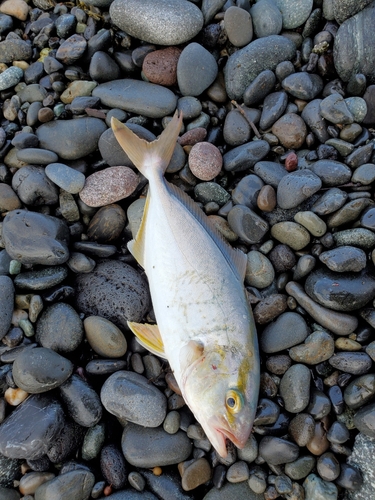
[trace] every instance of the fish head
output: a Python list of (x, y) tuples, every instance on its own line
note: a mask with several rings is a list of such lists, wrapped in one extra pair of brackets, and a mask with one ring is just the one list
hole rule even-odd
[[(256, 411), (259, 391), (259, 372), (258, 357), (252, 351), (241, 346), (236, 347), (218, 346), (198, 346), (191, 341), (183, 348), (182, 357), (188, 353), (187, 358), (190, 362), (182, 373), (181, 391), (186, 402), (203, 429), (206, 435), (217, 452), (223, 457), (227, 456), (226, 439), (231, 440), (239, 449), (244, 447), (250, 435)], [(195, 355), (190, 354), (195, 350)]]

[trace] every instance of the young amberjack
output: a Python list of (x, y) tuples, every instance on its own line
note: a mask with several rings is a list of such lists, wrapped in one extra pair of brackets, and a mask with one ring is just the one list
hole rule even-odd
[(255, 325), (243, 284), (247, 259), (244, 253), (231, 247), (211, 224), (203, 212), (187, 194), (165, 180), (164, 174), (173, 153), (182, 123), (182, 116), (176, 112), (173, 118), (157, 140), (149, 143), (135, 135), (130, 129), (113, 117), (111, 123), (116, 139), (138, 169), (150, 182), (142, 222), (135, 239), (128, 244), (129, 249), (147, 274), (157, 325), (128, 322), (130, 328), (143, 346), (153, 353), (168, 360), (184, 398), (216, 450), (223, 458), (227, 455), (226, 438), (242, 449), (249, 438), (257, 406), (259, 387), (259, 355)]

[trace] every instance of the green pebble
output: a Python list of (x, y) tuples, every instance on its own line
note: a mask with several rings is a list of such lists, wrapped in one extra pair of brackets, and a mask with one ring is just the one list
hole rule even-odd
[(16, 260), (11, 260), (9, 266), (9, 271), (10, 275), (16, 275), (20, 273), (21, 269), (21, 262), (20, 262)]
[(27, 337), (31, 337), (35, 335), (34, 327), (31, 322), (27, 319), (21, 319), (19, 322), (19, 326), (23, 331), (25, 336)]

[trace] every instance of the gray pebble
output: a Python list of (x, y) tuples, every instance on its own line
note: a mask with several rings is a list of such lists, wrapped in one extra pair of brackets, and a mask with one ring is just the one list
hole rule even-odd
[(11, 66), (3, 71), (0, 75), (0, 91), (2, 91), (12, 87), (18, 84), (21, 80), (23, 76), (23, 70), (20, 68), (15, 66)]
[(298, 72), (290, 75), (283, 79), (282, 83), (282, 87), (290, 94), (294, 97), (310, 101), (314, 99), (318, 94), (320, 94), (323, 88), (323, 81), (321, 77), (316, 74), (312, 74), (305, 72)]
[(285, 464), (291, 462), (295, 461), (298, 457), (299, 453), (299, 449), (296, 444), (281, 438), (271, 436), (267, 436), (261, 439), (259, 446), (259, 454), (268, 464), (275, 465)]
[(338, 188), (331, 188), (324, 193), (313, 205), (310, 210), (319, 215), (327, 215), (331, 213), (335, 212), (342, 207), (347, 199), (348, 195), (346, 192)]
[(28, 43), (19, 38), (11, 39), (10, 38), (0, 42), (0, 63), (11, 63), (16, 60), (29, 60), (32, 55), (32, 46)]
[(27, 205), (35, 206), (46, 205), (53, 205), (57, 203), (58, 199), (58, 191), (56, 185), (46, 176), (44, 167), (27, 165), (20, 169), (16, 172), (12, 179), (12, 188), (17, 194), (21, 201)]
[(184, 96), (179, 98), (177, 104), (177, 109), (183, 113), (184, 119), (189, 120), (195, 118), (199, 116), (202, 110), (202, 106), (200, 101), (196, 97), (188, 96)]
[(351, 179), (351, 181), (355, 183), (359, 183), (363, 185), (368, 185), (374, 182), (375, 178), (375, 164), (371, 163), (367, 163), (362, 165), (355, 170)]
[(78, 252), (71, 252), (69, 260), (67, 261), (67, 265), (72, 272), (79, 273), (87, 273), (92, 272), (96, 265), (96, 262), (92, 259), (82, 253)]
[(267, 232), (269, 227), (267, 222), (260, 217), (251, 209), (243, 205), (235, 205), (228, 214), (228, 222), (231, 229), (244, 241), (249, 244), (259, 243)]
[[(260, 338), (260, 344), (263, 351), (269, 354), (281, 351), (303, 342), (309, 334), (309, 329), (304, 319), (298, 313), (290, 312), (285, 312), (278, 317), (275, 321), (266, 326)], [(279, 335), (281, 331), (283, 335)]]
[(277, 189), (277, 202), (281, 209), (286, 209), (294, 208), (310, 197), (321, 188), (322, 182), (319, 176), (307, 169), (297, 170), (286, 175), (279, 182)]
[(119, 371), (110, 376), (103, 385), (101, 392), (101, 399), (104, 406), (109, 412), (121, 419), (125, 419), (130, 422), (146, 427), (158, 427), (163, 421), (166, 415), (167, 403), (165, 396), (154, 386), (150, 384), (146, 378), (136, 373), (123, 371)]
[(273, 1), (267, 0), (261, 0), (251, 6), (250, 15), (251, 13), (255, 33), (257, 38), (266, 37), (272, 35), (278, 35), (282, 29), (282, 14)]
[(82, 448), (82, 459), (88, 461), (93, 459), (98, 456), (105, 440), (105, 427), (104, 423), (99, 423), (94, 426), (89, 428), (86, 433), (83, 441)]
[(323, 184), (328, 187), (335, 186), (347, 183), (351, 178), (352, 172), (348, 166), (340, 162), (333, 160), (319, 160), (312, 164), (309, 168), (314, 173), (321, 178)]
[(0, 276), (0, 339), (3, 339), (8, 332), (11, 325), (14, 305), (14, 288), (12, 280), (7, 276)]
[(331, 482), (325, 481), (314, 474), (310, 474), (304, 481), (303, 485), (305, 492), (305, 500), (337, 500), (338, 492), (337, 488), (335, 484)]
[(20, 273), (16, 276), (14, 280), (15, 284), (19, 289), (32, 290), (36, 291), (40, 290), (44, 290), (52, 287), (59, 284), (66, 278), (68, 274), (68, 269), (64, 266), (50, 266), (40, 270), (31, 271)]
[(221, 186), (214, 182), (200, 182), (194, 189), (194, 195), (197, 201), (201, 202), (205, 205), (210, 202), (216, 202), (219, 206), (223, 206), (229, 201), (230, 197), (229, 193)]
[(320, 111), (320, 107), (321, 99), (315, 99), (307, 103), (302, 112), (301, 115), (302, 118), (311, 130), (315, 136), (321, 143), (325, 143), (331, 137), (328, 133), (327, 127), (328, 125), (325, 119), (321, 116)]
[[(259, 102), (264, 98), (271, 92), (274, 87), (276, 82), (276, 78), (274, 72), (270, 70), (264, 70), (256, 77), (244, 91), (243, 99), (246, 106), (251, 106)], [(253, 6), (260, 4), (259, 2)]]
[(298, 459), (285, 465), (285, 472), (289, 477), (295, 481), (297, 481), (304, 478), (310, 474), (314, 468), (316, 464), (316, 458), (310, 455), (305, 455), (298, 458)]
[(22, 351), (16, 358), (13, 364), (13, 377), (17, 386), (29, 393), (35, 394), (49, 391), (58, 387), (70, 376), (73, 370), (73, 365), (70, 361), (49, 348), (41, 347)]
[(370, 356), (364, 352), (339, 352), (329, 359), (329, 362), (331, 366), (344, 372), (349, 373), (355, 375), (361, 375), (367, 373), (370, 369), (372, 365), (372, 361)]
[(338, 246), (349, 245), (357, 246), (364, 249), (369, 249), (375, 245), (375, 236), (373, 232), (367, 229), (361, 228), (355, 228), (353, 229), (348, 229), (337, 232), (333, 235), (335, 242)]
[(232, 192), (232, 200), (235, 205), (244, 205), (250, 208), (255, 208), (257, 205), (257, 200), (259, 193), (264, 184), (263, 182), (257, 175), (251, 174), (242, 178)]
[(275, 0), (276, 5), (280, 10), (282, 14), (283, 18), (283, 29), (290, 29), (297, 28), (306, 21), (310, 14), (312, 9), (313, 4), (312, 0), (299, 0), (291, 2), (290, 0)]
[(304, 410), (309, 403), (310, 395), (310, 383), (311, 375), (309, 370), (304, 364), (295, 364), (290, 367), (281, 379), (280, 386), (280, 395), (283, 397), (286, 410), (292, 413), (298, 413)]
[[(71, 120), (61, 120), (53, 121), (43, 124), (37, 128), (36, 133), (39, 139), (41, 147), (57, 153), (60, 158), (68, 160), (73, 160), (81, 158), (93, 152), (97, 149), (99, 137), (106, 129), (105, 123), (101, 119), (90, 117), (82, 117), (82, 118)], [(98, 90), (99, 86), (94, 90)]]
[[(245, 9), (234, 6), (225, 11), (224, 20), (225, 31), (226, 31), (229, 41), (236, 47), (242, 47), (251, 42), (253, 35), (253, 28), (254, 16), (249, 14)], [(277, 32), (268, 34), (277, 34), (280, 32)]]
[(223, 161), (224, 169), (228, 171), (241, 171), (246, 170), (252, 167), (266, 156), (271, 148), (265, 140), (255, 140), (237, 147), (224, 154)]
[(344, 398), (345, 402), (349, 408), (358, 409), (370, 400), (375, 394), (375, 374), (369, 374), (363, 375), (351, 381), (344, 391)]
[(72, 500), (79, 500), (87, 498), (88, 499), (95, 482), (95, 477), (93, 473), (83, 470), (74, 470), (60, 475), (53, 479), (44, 483), (36, 489), (35, 496), (34, 495), (35, 500), (47, 500), (53, 498), (68, 498)]
[(233, 54), (229, 58), (225, 67), (225, 72), (226, 88), (228, 96), (232, 99), (241, 99), (245, 90), (252, 81), (263, 71), (267, 69), (274, 70), (279, 62), (286, 60), (290, 60), (294, 57), (296, 49), (294, 43), (284, 37), (277, 35), (272, 35), (263, 38), (259, 38)]
[(335, 124), (348, 124), (353, 123), (354, 119), (353, 116), (349, 110), (343, 97), (339, 93), (335, 93), (330, 95), (321, 101), (320, 106), (320, 112), (323, 118)]
[(91, 427), (97, 424), (101, 418), (102, 414), (102, 406), (97, 392), (81, 377), (73, 374), (66, 382), (59, 387), (60, 395), (68, 410), (69, 415), (75, 422), (84, 427)]
[[(78, 314), (72, 306), (63, 302), (59, 302), (48, 307), (43, 313), (39, 319), (36, 326), (36, 340), (41, 346), (49, 348), (61, 353), (71, 352), (77, 349), (83, 338), (83, 327), (82, 322)], [(60, 326), (56, 330), (56, 325)]]
[(277, 188), (282, 178), (288, 174), (284, 166), (279, 163), (268, 161), (258, 161), (254, 166), (254, 172), (263, 180), (265, 184), (268, 184), (275, 188)]
[(58, 186), (68, 192), (68, 193), (75, 194), (79, 193), (82, 190), (85, 183), (85, 176), (80, 172), (64, 164), (60, 163), (51, 163), (46, 166), (45, 171), (48, 178)]
[(338, 272), (359, 272), (366, 267), (367, 260), (365, 252), (361, 249), (349, 246), (343, 246), (321, 253), (319, 256), (320, 261), (324, 263), (331, 271)]
[(140, 5), (136, 0), (115, 0), (111, 5), (109, 10), (112, 22), (122, 30), (134, 37), (147, 42), (162, 45), (178, 45), (188, 41), (195, 37), (201, 29), (203, 25), (203, 16), (199, 8), (195, 5), (181, 0), (171, 3), (167, 0), (147, 0)]
[(129, 423), (124, 429), (122, 437), (122, 448), (125, 458), (131, 465), (144, 468), (151, 468), (157, 466), (162, 466), (176, 464), (187, 459), (192, 451), (192, 443), (183, 431), (179, 431), (175, 434), (167, 434), (161, 427), (155, 428), (147, 428), (131, 423)]
[(183, 96), (198, 96), (214, 82), (218, 72), (218, 67), (216, 61), (211, 53), (203, 47), (197, 43), (194, 42), (187, 45), (183, 50), (178, 60), (177, 69), (177, 80), (180, 91)]
[(259, 125), (262, 130), (266, 130), (272, 126), (282, 115), (286, 108), (288, 103), (288, 99), (287, 94), (283, 91), (279, 91), (277, 92), (271, 93), (266, 96), (263, 103), (263, 107)]
[(214, 486), (203, 498), (203, 500), (239, 500), (237, 499), (246, 500), (264, 500), (263, 492), (261, 493), (256, 493), (250, 489), (246, 481), (239, 483), (226, 483), (223, 487), (219, 489)]
[(52, 162), (56, 162), (58, 160), (58, 156), (53, 152), (45, 149), (37, 148), (24, 148), (17, 152), (17, 159), (26, 163), (38, 165), (47, 165)]

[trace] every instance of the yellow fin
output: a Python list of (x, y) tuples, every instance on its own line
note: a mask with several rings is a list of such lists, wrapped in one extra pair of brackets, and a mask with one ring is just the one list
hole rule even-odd
[(164, 347), (162, 339), (157, 325), (144, 324), (133, 322), (126, 322), (133, 333), (134, 333), (137, 338), (138, 342), (144, 347), (152, 353), (163, 358), (167, 359), (164, 351)]
[(177, 139), (179, 135), (182, 123), (182, 112), (179, 116), (177, 110), (172, 119), (159, 137), (159, 138), (152, 142), (148, 142), (140, 138), (125, 125), (115, 118), (111, 118), (111, 126), (115, 136), (120, 145), (137, 168), (148, 180), (154, 169), (158, 170), (162, 173), (164, 173), (170, 161), (175, 148)]
[(129, 250), (134, 257), (140, 265), (144, 268), (144, 257), (145, 241), (145, 237), (146, 219), (148, 211), (149, 205), (149, 193), (147, 196), (142, 218), (140, 226), (137, 233), (136, 237), (127, 244)]

